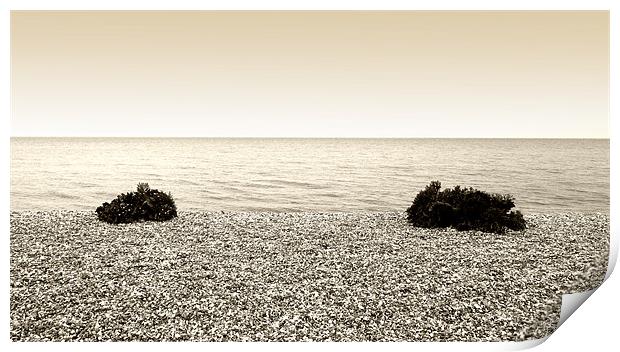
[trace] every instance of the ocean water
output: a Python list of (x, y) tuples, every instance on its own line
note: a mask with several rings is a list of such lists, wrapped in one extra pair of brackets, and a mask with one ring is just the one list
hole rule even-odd
[(609, 140), (491, 139), (236, 139), (180, 138), (11, 138), (11, 210), (49, 210), (58, 209), (91, 210), (120, 193), (134, 190), (137, 182), (148, 182), (151, 187), (172, 193), (179, 210), (238, 211), (404, 211), (419, 191), (432, 180), (440, 180), (445, 188), (459, 184), (492, 192), (513, 194), (517, 208), (525, 212), (545, 213), (566, 211), (609, 212)]

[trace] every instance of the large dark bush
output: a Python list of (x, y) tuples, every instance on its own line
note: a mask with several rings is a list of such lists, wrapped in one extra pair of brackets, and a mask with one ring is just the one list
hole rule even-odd
[(148, 183), (139, 183), (136, 192), (122, 193), (109, 203), (105, 202), (96, 209), (99, 220), (115, 224), (150, 220), (153, 221), (162, 221), (171, 219), (177, 216), (176, 205), (170, 193), (166, 194), (155, 189), (150, 189)]
[(522, 230), (526, 228), (526, 223), (520, 211), (510, 211), (515, 205), (511, 195), (491, 194), (471, 188), (463, 188), (459, 186), (441, 191), (441, 182), (433, 181), (423, 190), (418, 193), (411, 206), (407, 210), (407, 220), (415, 226), (427, 228), (434, 228), (453, 227), (458, 230), (477, 230), (495, 233), (504, 233), (506, 229), (517, 230)]

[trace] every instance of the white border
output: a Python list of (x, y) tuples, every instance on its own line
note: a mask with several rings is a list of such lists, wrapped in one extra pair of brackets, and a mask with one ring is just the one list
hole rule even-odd
[(574, 0), (559, 1), (547, 0), (496, 1), (490, 0), (438, 0), (434, 1), (412, 0), (407, 1), (397, 0), (359, 0), (355, 1), (337, 0), (294, 1), (278, 0), (189, 0), (154, 0), (150, 1), (130, 0), (87, 1), (71, 0), (57, 0), (53, 1), (37, 0), (7, 0), (8, 8), (12, 10), (606, 10), (612, 8), (613, 1), (603, 0), (578, 1)]
[[(8, 0), (1, 3), (2, 28), (1, 33), (3, 54), (0, 58), (0, 64), (5, 80), (1, 86), (0, 107), (3, 113), (0, 127), (3, 146), (0, 157), (9, 171), (10, 129), (10, 66), (10, 10), (17, 10), (323, 10), (610, 10), (611, 28), (610, 106), (616, 106), (618, 72), (616, 63), (620, 59), (618, 52), (619, 17), (617, 12), (620, 8), (617, 2), (600, 0), (578, 1), (527, 0), (515, 1), (460, 1), (456, 0), (430, 1), (413, 0), (407, 1), (385, 0), (370, 1), (366, 0), (350, 1), (328, 0), (302, 1), (265, 0), (260, 2), (251, 0), (207, 1), (180, 0), (170, 1), (153, 0), (144, 2), (129, 0), (87, 1), (67, 0), (48, 1)], [(464, 350), (481, 351), (514, 349), (516, 347), (527, 348), (529, 344), (501, 343), (400, 343), (378, 344), (367, 343), (321, 344), (298, 343), (292, 344), (265, 344), (255, 343), (245, 344), (217, 343), (208, 345), (193, 343), (124, 344), (92, 343), (47, 344), (11, 343), (9, 333), (9, 271), (5, 265), (2, 275), (3, 288), (2, 323), (1, 330), (4, 334), (5, 350), (27, 350), (40, 348), (63, 351), (91, 349), (104, 351), (110, 348), (131, 349), (139, 348), (160, 350), (176, 348), (228, 350), (232, 348), (281, 350), (298, 349), (326, 349), (365, 350), (385, 348), (402, 350), (421, 347), (425, 350)], [(553, 350), (578, 347), (585, 349), (593, 344), (599, 347), (617, 345), (614, 328), (618, 315), (618, 281), (616, 273), (584, 305), (592, 311), (584, 312), (578, 311), (549, 338), (539, 349)], [(9, 202), (10, 174), (5, 171), (2, 175), (2, 189), (4, 196), (0, 199), (1, 224), (3, 231), (4, 244), (2, 253), (3, 263), (9, 266)], [(610, 124), (611, 147), (610, 152), (611, 180), (618, 180), (618, 146), (614, 138), (618, 130), (617, 109), (611, 109)], [(611, 241), (610, 270), (616, 264), (618, 252), (617, 218), (611, 216)], [(618, 190), (616, 182), (610, 182), (611, 197), (610, 214), (618, 214)]]

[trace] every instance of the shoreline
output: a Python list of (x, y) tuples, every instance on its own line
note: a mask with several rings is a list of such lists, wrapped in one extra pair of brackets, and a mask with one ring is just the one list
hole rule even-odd
[(561, 294), (592, 289), (600, 284), (606, 272), (609, 243), (609, 214), (603, 213), (525, 214), (529, 229), (500, 235), (471, 231), (415, 228), (406, 223), (404, 212), (340, 213), (278, 212), (179, 212), (179, 217), (170, 221), (112, 225), (99, 222), (92, 211), (11, 211), (11, 339), (15, 341), (128, 341), (305, 341), (508, 341), (541, 338), (553, 332), (559, 318)]

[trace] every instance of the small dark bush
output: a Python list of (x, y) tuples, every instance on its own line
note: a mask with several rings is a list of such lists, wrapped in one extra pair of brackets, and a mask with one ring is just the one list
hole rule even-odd
[(477, 230), (495, 233), (504, 233), (506, 229), (517, 230), (522, 230), (526, 228), (526, 223), (520, 211), (510, 211), (514, 206), (514, 199), (509, 195), (491, 194), (471, 188), (463, 188), (459, 186), (441, 191), (441, 182), (433, 181), (423, 190), (418, 193), (411, 206), (407, 210), (407, 220), (415, 226), (427, 228), (436, 228), (453, 227), (458, 230)]
[(176, 205), (170, 193), (166, 194), (155, 189), (150, 189), (148, 183), (139, 183), (136, 192), (122, 193), (109, 203), (105, 202), (96, 209), (99, 220), (114, 224), (123, 223), (128, 223), (140, 221), (163, 221), (171, 219), (177, 216)]

